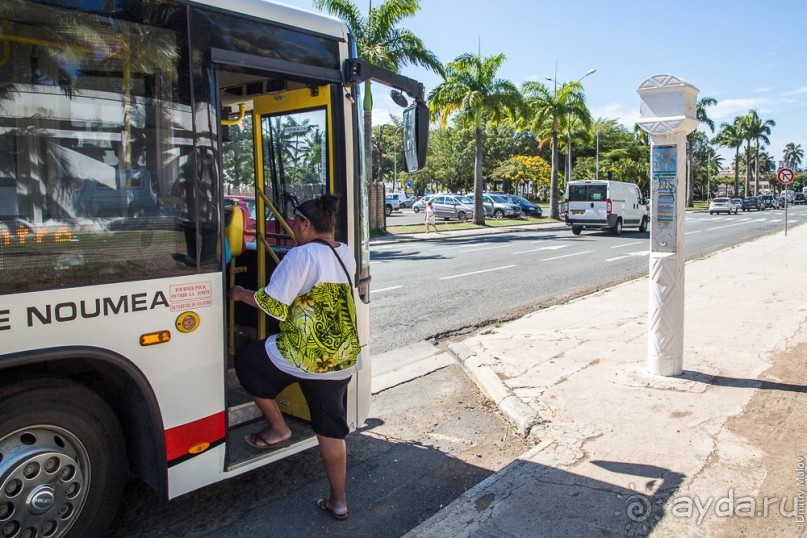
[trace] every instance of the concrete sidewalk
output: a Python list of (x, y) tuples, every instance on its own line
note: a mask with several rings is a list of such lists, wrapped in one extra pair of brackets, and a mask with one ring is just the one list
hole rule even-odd
[[(406, 536), (587, 536), (614, 535), (696, 536), (735, 535), (740, 516), (748, 516), (748, 498), (755, 501), (757, 516), (761, 511), (760, 487), (771, 469), (762, 464), (766, 447), (735, 434), (725, 425), (730, 418), (741, 416), (758, 391), (782, 391), (782, 395), (804, 398), (807, 387), (792, 380), (762, 377), (776, 356), (807, 341), (807, 225), (790, 228), (787, 238), (782, 231), (686, 264), (684, 375), (672, 379), (645, 374), (647, 351), (648, 278), (643, 278), (558, 306), (537, 312), (498, 328), (486, 330), (451, 347), (474, 380), (536, 444), (535, 448), (471, 490)], [(792, 499), (788, 507), (800, 510), (775, 523), (797, 534), (799, 516), (804, 522), (804, 453), (785, 455), (793, 480), (789, 490), (778, 494)], [(807, 357), (797, 356), (803, 370)], [(799, 464), (803, 481), (797, 485)]]

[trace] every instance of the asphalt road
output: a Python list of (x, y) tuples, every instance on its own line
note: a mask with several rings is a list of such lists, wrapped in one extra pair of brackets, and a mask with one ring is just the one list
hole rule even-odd
[[(603, 232), (586, 231), (575, 237), (567, 226), (559, 225), (548, 228), (515, 231), (477, 237), (424, 236), (423, 240), (371, 246), (372, 287), (371, 292), (371, 353), (377, 354), (420, 341), (444, 337), (466, 330), (509, 319), (646, 274), (648, 270), (649, 234), (627, 230), (619, 237)], [(784, 233), (784, 210), (709, 216), (707, 212), (689, 212), (686, 221), (686, 257), (693, 259), (768, 233)], [(791, 227), (807, 221), (807, 205), (788, 209), (788, 222)], [(613, 309), (618, 316), (618, 302)]]

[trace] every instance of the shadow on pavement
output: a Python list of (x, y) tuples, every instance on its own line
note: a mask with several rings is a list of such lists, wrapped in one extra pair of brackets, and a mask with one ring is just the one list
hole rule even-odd
[(711, 375), (689, 370), (684, 370), (681, 377), (686, 379), (711, 385), (739, 388), (753, 389), (774, 390), (801, 393), (807, 392), (807, 386), (753, 379), (735, 378), (716, 375)]

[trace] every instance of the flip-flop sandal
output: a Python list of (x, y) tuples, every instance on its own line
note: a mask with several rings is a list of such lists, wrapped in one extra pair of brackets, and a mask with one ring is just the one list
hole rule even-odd
[(338, 513), (331, 509), (327, 504), (327, 499), (319, 499), (317, 502), (317, 506), (324, 511), (328, 512), (334, 519), (341, 521), (348, 519), (348, 512), (342, 513)]
[(274, 443), (266, 443), (262, 437), (257, 433), (251, 433), (253, 434), (248, 434), (244, 437), (244, 441), (250, 446), (258, 450), (263, 450), (280, 448), (290, 446), (292, 440), (288, 439)]

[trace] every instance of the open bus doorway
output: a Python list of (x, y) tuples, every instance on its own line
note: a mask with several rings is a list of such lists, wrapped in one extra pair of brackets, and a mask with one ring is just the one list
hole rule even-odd
[[(277, 265), (295, 244), (291, 230), (294, 218), (293, 200), (298, 203), (329, 193), (345, 194), (334, 180), (333, 137), (334, 114), (331, 99), (334, 89), (331, 84), (295, 82), (289, 79), (222, 69), (218, 73), (222, 114), (222, 167), (225, 238), (231, 247), (229, 261), (225, 260), (225, 290), (237, 284), (251, 290), (265, 287)], [(309, 425), (310, 415), (304, 398), (297, 384), (290, 386), (276, 399), (293, 433), (291, 447), (257, 453), (243, 442), (243, 437), (263, 424), (263, 416), (237, 381), (233, 367), (234, 357), (242, 347), (252, 341), (260, 341), (279, 330), (278, 322), (262, 312), (241, 303), (236, 304), (226, 301), (227, 376), (228, 469), (264, 458), (274, 459), (283, 457), (284, 452), (316, 445), (316, 438)], [(348, 405), (348, 420), (353, 416), (354, 428), (357, 410)], [(341, 210), (346, 213), (350, 204), (344, 203)], [(340, 234), (337, 228), (337, 240), (347, 242)], [(339, 220), (344, 223), (349, 217), (344, 213)], [(349, 390), (348, 400), (357, 401)]]

